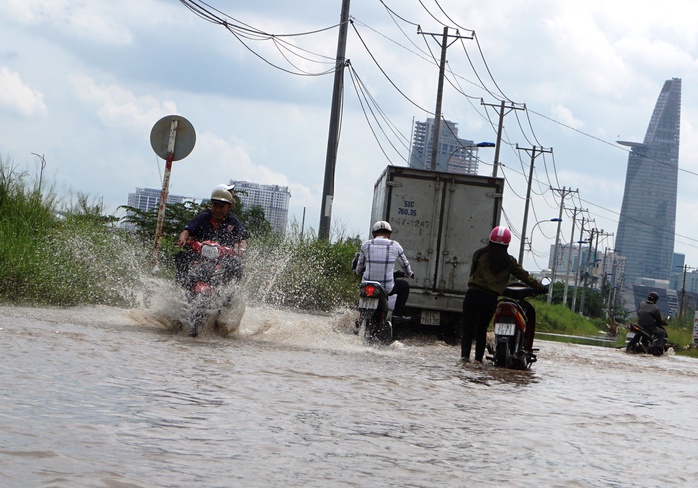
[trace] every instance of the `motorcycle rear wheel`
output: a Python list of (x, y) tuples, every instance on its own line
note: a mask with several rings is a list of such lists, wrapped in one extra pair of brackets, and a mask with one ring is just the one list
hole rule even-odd
[(387, 321), (380, 322), (371, 317), (366, 319), (365, 336), (368, 340), (375, 341), (386, 344), (392, 342), (393, 335), (392, 330), (392, 325)]
[(506, 367), (506, 368), (510, 367), (511, 362), (510, 345), (509, 346), (510, 339), (506, 340), (497, 340), (495, 347), (495, 353), (494, 357), (496, 366)]

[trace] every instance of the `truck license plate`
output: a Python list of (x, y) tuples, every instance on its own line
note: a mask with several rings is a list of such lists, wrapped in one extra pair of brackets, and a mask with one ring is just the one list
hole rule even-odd
[(432, 325), (436, 326), (440, 325), (440, 312), (436, 311), (429, 311), (423, 310), (421, 313), (420, 324), (425, 325)]
[(511, 323), (495, 323), (495, 335), (510, 336), (514, 335), (515, 324)]
[(360, 297), (359, 299), (358, 308), (361, 309), (376, 309), (378, 306), (379, 299), (377, 298), (368, 298)]

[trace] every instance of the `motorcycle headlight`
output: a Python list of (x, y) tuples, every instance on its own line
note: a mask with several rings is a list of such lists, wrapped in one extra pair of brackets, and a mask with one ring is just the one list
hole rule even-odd
[(203, 245), (201, 251), (201, 255), (206, 258), (208, 259), (212, 259), (213, 260), (218, 259), (220, 253), (220, 249), (218, 247), (210, 245)]

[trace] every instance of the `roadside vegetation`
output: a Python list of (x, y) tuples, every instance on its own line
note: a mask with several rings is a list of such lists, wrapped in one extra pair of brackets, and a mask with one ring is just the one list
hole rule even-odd
[[(40, 188), (15, 166), (0, 159), (0, 303), (34, 306), (108, 305), (122, 307), (139, 306), (144, 288), (153, 277), (151, 264), (157, 215), (157, 211), (143, 212), (128, 206), (125, 221), (132, 225), (132, 231), (117, 227), (118, 217), (104, 214), (103, 205), (91, 201), (89, 195), (79, 194), (66, 201), (60, 200), (54, 187)], [(292, 223), (283, 238), (273, 233), (261, 207), (243, 208), (238, 199), (234, 211), (252, 234), (247, 250), (244, 285), (249, 303), (327, 312), (354, 306), (359, 279), (350, 271), (350, 264), (361, 243), (359, 236), (335, 235), (330, 243)], [(563, 289), (555, 287), (551, 305), (542, 297), (534, 300), (538, 331), (570, 335), (594, 336), (614, 332), (604, 317), (603, 300), (598, 292), (586, 291), (584, 317), (561, 305)], [(154, 278), (171, 281), (174, 277), (174, 255), (179, 249), (173, 245), (183, 226), (205, 207), (191, 202), (168, 205), (158, 259), (159, 271)], [(668, 328), (669, 338), (678, 353), (698, 356), (698, 352), (692, 348), (692, 310), (680, 320), (672, 320)], [(621, 326), (617, 332), (617, 345), (623, 345), (626, 329)]]

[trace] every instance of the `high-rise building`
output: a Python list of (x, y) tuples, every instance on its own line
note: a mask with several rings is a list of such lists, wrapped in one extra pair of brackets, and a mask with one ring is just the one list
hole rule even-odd
[(276, 185), (266, 185), (244, 181), (235, 181), (231, 180), (230, 184), (235, 184), (236, 196), (239, 196), (242, 203), (245, 207), (260, 206), (264, 210), (266, 219), (270, 222), (273, 230), (284, 236), (287, 224), (289, 205), (291, 194), (288, 187)]
[[(136, 193), (128, 193), (127, 204), (128, 206), (133, 207), (141, 211), (146, 212), (158, 208), (162, 191), (161, 189), (143, 188), (136, 188)], [(178, 195), (168, 194), (166, 202), (167, 204), (182, 203), (186, 200), (190, 201), (194, 201), (194, 198)], [(128, 223), (122, 223), (123, 228), (132, 230), (135, 229), (135, 225)]]
[[(437, 153), (436, 171), (464, 174), (477, 174), (478, 168), (478, 147), (470, 140), (458, 138), (458, 128), (456, 123), (443, 119), (439, 129), (439, 141)], [(429, 118), (424, 122), (416, 121), (414, 125), (413, 140), (408, 164), (411, 168), (426, 169), (432, 169), (432, 153), (435, 118)]]
[[(146, 212), (154, 208), (158, 208), (162, 190), (161, 189), (143, 188), (136, 188), (136, 193), (128, 193), (128, 206), (136, 208), (142, 211)], [(193, 200), (193, 198), (186, 197), (178, 195), (168, 194), (166, 204), (181, 203), (187, 200)]]
[(616, 237), (616, 250), (626, 258), (624, 283), (628, 292), (634, 283), (643, 278), (668, 280), (671, 272), (674, 245), (680, 126), (681, 96), (681, 79), (674, 78), (665, 82), (657, 101), (643, 142), (617, 141), (630, 148), (622, 205)]

